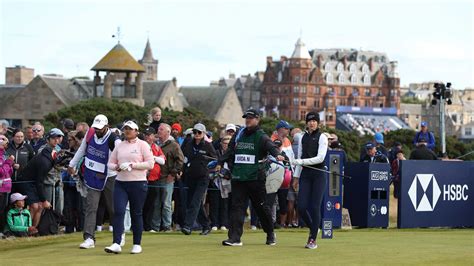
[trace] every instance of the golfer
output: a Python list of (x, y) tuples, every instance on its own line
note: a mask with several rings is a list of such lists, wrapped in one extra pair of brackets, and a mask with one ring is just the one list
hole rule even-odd
[(327, 184), (325, 173), (316, 169), (324, 169), (324, 161), (328, 148), (328, 140), (325, 134), (322, 134), (318, 127), (320, 121), (319, 114), (315, 112), (309, 112), (306, 116), (306, 123), (307, 129), (300, 141), (298, 146), (297, 159), (292, 162), (296, 167), (294, 177), (299, 179), (298, 208), (299, 213), (305, 223), (310, 229), (310, 234), (305, 248), (312, 249), (317, 249), (316, 239), (321, 219), (321, 206), (324, 192)]
[(127, 202), (130, 202), (130, 208), (133, 236), (133, 247), (131, 251), (132, 254), (142, 253), (141, 240), (143, 228), (143, 221), (142, 212), (147, 193), (147, 171), (153, 169), (154, 163), (154, 158), (150, 146), (144, 141), (138, 139), (138, 127), (136, 123), (132, 121), (127, 121), (123, 127), (125, 140), (116, 146), (110, 157), (108, 164), (108, 168), (117, 171), (117, 176), (115, 182), (113, 199), (114, 197), (113, 244), (105, 249), (106, 252), (116, 254), (121, 253), (121, 240), (124, 229), (124, 218)]

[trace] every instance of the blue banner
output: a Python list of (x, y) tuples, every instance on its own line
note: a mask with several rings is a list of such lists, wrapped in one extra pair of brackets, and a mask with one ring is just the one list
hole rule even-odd
[(398, 205), (398, 219), (397, 224), (399, 228), (432, 227), (474, 227), (474, 162), (440, 161), (401, 161), (401, 187)]

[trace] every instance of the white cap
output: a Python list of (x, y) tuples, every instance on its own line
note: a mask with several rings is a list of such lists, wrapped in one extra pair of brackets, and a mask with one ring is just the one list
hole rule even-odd
[(108, 119), (105, 115), (99, 114), (94, 119), (93, 123), (91, 127), (95, 128), (100, 130), (100, 129), (104, 128), (104, 126), (108, 125)]
[(128, 126), (129, 127), (132, 129), (138, 130), (139, 129), (138, 125), (134, 122), (130, 120), (126, 122), (123, 125), (122, 129)]
[(194, 125), (193, 130), (197, 130), (202, 132), (205, 133), (206, 133), (206, 128), (202, 123), (198, 123)]
[(10, 199), (10, 203), (13, 203), (17, 201), (26, 199), (28, 197), (19, 193), (13, 193), (12, 195), (11, 193)]
[(235, 132), (236, 130), (236, 126), (233, 124), (227, 124), (225, 130), (225, 131), (232, 130)]
[(188, 128), (188, 130), (187, 128), (183, 134), (186, 135), (184, 136), (192, 134), (192, 132), (193, 128)]

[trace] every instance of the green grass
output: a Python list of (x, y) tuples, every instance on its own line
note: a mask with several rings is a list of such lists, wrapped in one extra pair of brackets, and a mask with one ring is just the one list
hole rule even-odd
[(131, 247), (132, 236), (127, 233), (127, 242), (122, 254), (117, 255), (104, 253), (103, 248), (110, 244), (112, 237), (110, 232), (97, 233), (96, 249), (81, 250), (77, 247), (82, 241), (82, 234), (62, 235), (53, 237), (7, 240), (0, 240), (0, 265), (76, 264), (135, 265), (139, 264), (158, 265), (296, 265), (323, 264), (375, 264), (474, 265), (474, 229), (418, 229), (414, 230), (382, 229), (356, 229), (344, 231), (340, 230), (336, 231), (333, 240), (318, 240), (319, 248), (315, 250), (303, 249), (307, 236), (307, 230), (277, 230), (278, 244), (274, 246), (265, 246), (265, 234), (260, 231), (245, 231), (243, 238), (244, 247), (223, 247), (220, 242), (227, 237), (223, 232), (213, 233), (207, 236), (200, 236), (194, 232), (192, 236), (185, 236), (180, 233), (144, 234), (142, 244), (144, 252), (138, 255), (132, 255), (128, 253)]

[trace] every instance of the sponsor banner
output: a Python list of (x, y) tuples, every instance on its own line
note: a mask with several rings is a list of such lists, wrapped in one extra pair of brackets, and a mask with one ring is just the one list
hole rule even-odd
[(474, 162), (442, 161), (401, 161), (401, 185), (400, 196), (398, 204), (398, 227), (403, 228), (426, 227), (474, 227)]

